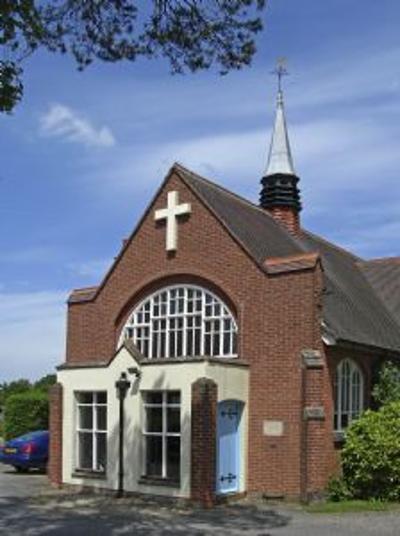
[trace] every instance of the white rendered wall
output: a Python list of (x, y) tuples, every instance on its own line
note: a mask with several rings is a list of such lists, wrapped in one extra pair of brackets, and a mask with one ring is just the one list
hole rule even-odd
[[(221, 364), (207, 361), (153, 365), (145, 365), (141, 367), (141, 377), (138, 381), (133, 375), (129, 376), (133, 384), (125, 400), (125, 469), (124, 486), (126, 491), (190, 498), (191, 414), (191, 387), (193, 382), (202, 377), (213, 379), (218, 386), (218, 401), (233, 399), (244, 402), (244, 409), (240, 424), (241, 452), (241, 475), (239, 483), (240, 492), (246, 489), (248, 408), (248, 368), (241, 366), (226, 365), (221, 358)], [(115, 382), (128, 368), (138, 366), (127, 350), (123, 346), (117, 356), (107, 368), (85, 368), (61, 370), (58, 374), (58, 380), (63, 386), (63, 483), (85, 485), (101, 488), (116, 489), (118, 478), (118, 447), (119, 401), (116, 395)], [(140, 477), (144, 474), (143, 465), (144, 461), (142, 435), (142, 399), (141, 392), (147, 390), (179, 390), (181, 394), (181, 475), (180, 488), (139, 484)], [(76, 453), (76, 409), (74, 391), (107, 391), (108, 446), (107, 455), (107, 474), (105, 479), (100, 479), (74, 476)]]

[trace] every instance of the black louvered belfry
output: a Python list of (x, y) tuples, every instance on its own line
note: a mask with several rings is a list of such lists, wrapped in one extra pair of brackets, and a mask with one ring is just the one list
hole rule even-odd
[(298, 187), (299, 178), (295, 175), (279, 173), (263, 177), (261, 181), (262, 187), (260, 195), (260, 206), (265, 209), (280, 208), (292, 208), (299, 212), (300, 212), (302, 208), (300, 198), (300, 191)]

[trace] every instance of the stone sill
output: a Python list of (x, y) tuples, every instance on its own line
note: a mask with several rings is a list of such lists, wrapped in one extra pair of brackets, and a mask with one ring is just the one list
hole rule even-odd
[(98, 479), (105, 480), (106, 478), (106, 473), (100, 471), (82, 470), (77, 469), (70, 475), (74, 478)]
[(342, 447), (345, 442), (345, 433), (343, 432), (335, 431), (333, 435), (334, 443), (336, 447)]
[(180, 481), (159, 477), (142, 476), (139, 480), (138, 482), (139, 484), (155, 486), (170, 487), (176, 488), (180, 488)]

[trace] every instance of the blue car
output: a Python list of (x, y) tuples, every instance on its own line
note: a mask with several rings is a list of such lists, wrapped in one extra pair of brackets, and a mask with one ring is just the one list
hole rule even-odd
[(17, 438), (8, 441), (2, 446), (0, 446), (0, 462), (6, 464), (13, 466), (19, 472), (27, 472), (30, 468), (45, 469), (48, 461), (49, 435), (49, 431), (34, 431), (26, 434)]

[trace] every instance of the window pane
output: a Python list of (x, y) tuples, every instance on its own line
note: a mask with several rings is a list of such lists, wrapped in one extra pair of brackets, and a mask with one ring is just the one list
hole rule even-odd
[(230, 353), (230, 342), (231, 338), (230, 333), (225, 332), (223, 336), (223, 354), (225, 354), (225, 355)]
[(180, 480), (180, 437), (167, 437), (167, 477), (174, 480)]
[(97, 408), (97, 429), (100, 430), (107, 430), (107, 410), (106, 406), (100, 406), (98, 407)]
[(162, 476), (162, 436), (146, 436), (146, 476)]
[(105, 392), (98, 392), (97, 395), (97, 403), (102, 404), (108, 403), (107, 402), (107, 393)]
[(179, 433), (180, 431), (180, 408), (168, 407), (167, 410), (167, 432), (172, 433)]
[(180, 402), (180, 392), (178, 391), (171, 391), (167, 392), (167, 403), (170, 404), (179, 404)]
[(146, 432), (162, 433), (162, 407), (146, 407)]
[(97, 440), (97, 465), (96, 470), (102, 471), (106, 471), (107, 457), (107, 437), (105, 433), (97, 433), (96, 442)]
[(151, 391), (153, 392), (149, 392), (145, 393), (145, 399), (147, 404), (161, 404), (162, 402), (162, 393), (158, 391)]
[(80, 392), (76, 394), (76, 395), (78, 403), (80, 403), (91, 404), (93, 401), (93, 393), (91, 392)]
[(87, 429), (89, 430), (93, 429), (93, 406), (79, 406), (78, 411), (79, 409), (79, 428), (83, 429)]
[(78, 446), (79, 456), (78, 464), (80, 469), (92, 469), (93, 452), (92, 437), (92, 433), (83, 432), (79, 432), (78, 438), (79, 444)]

